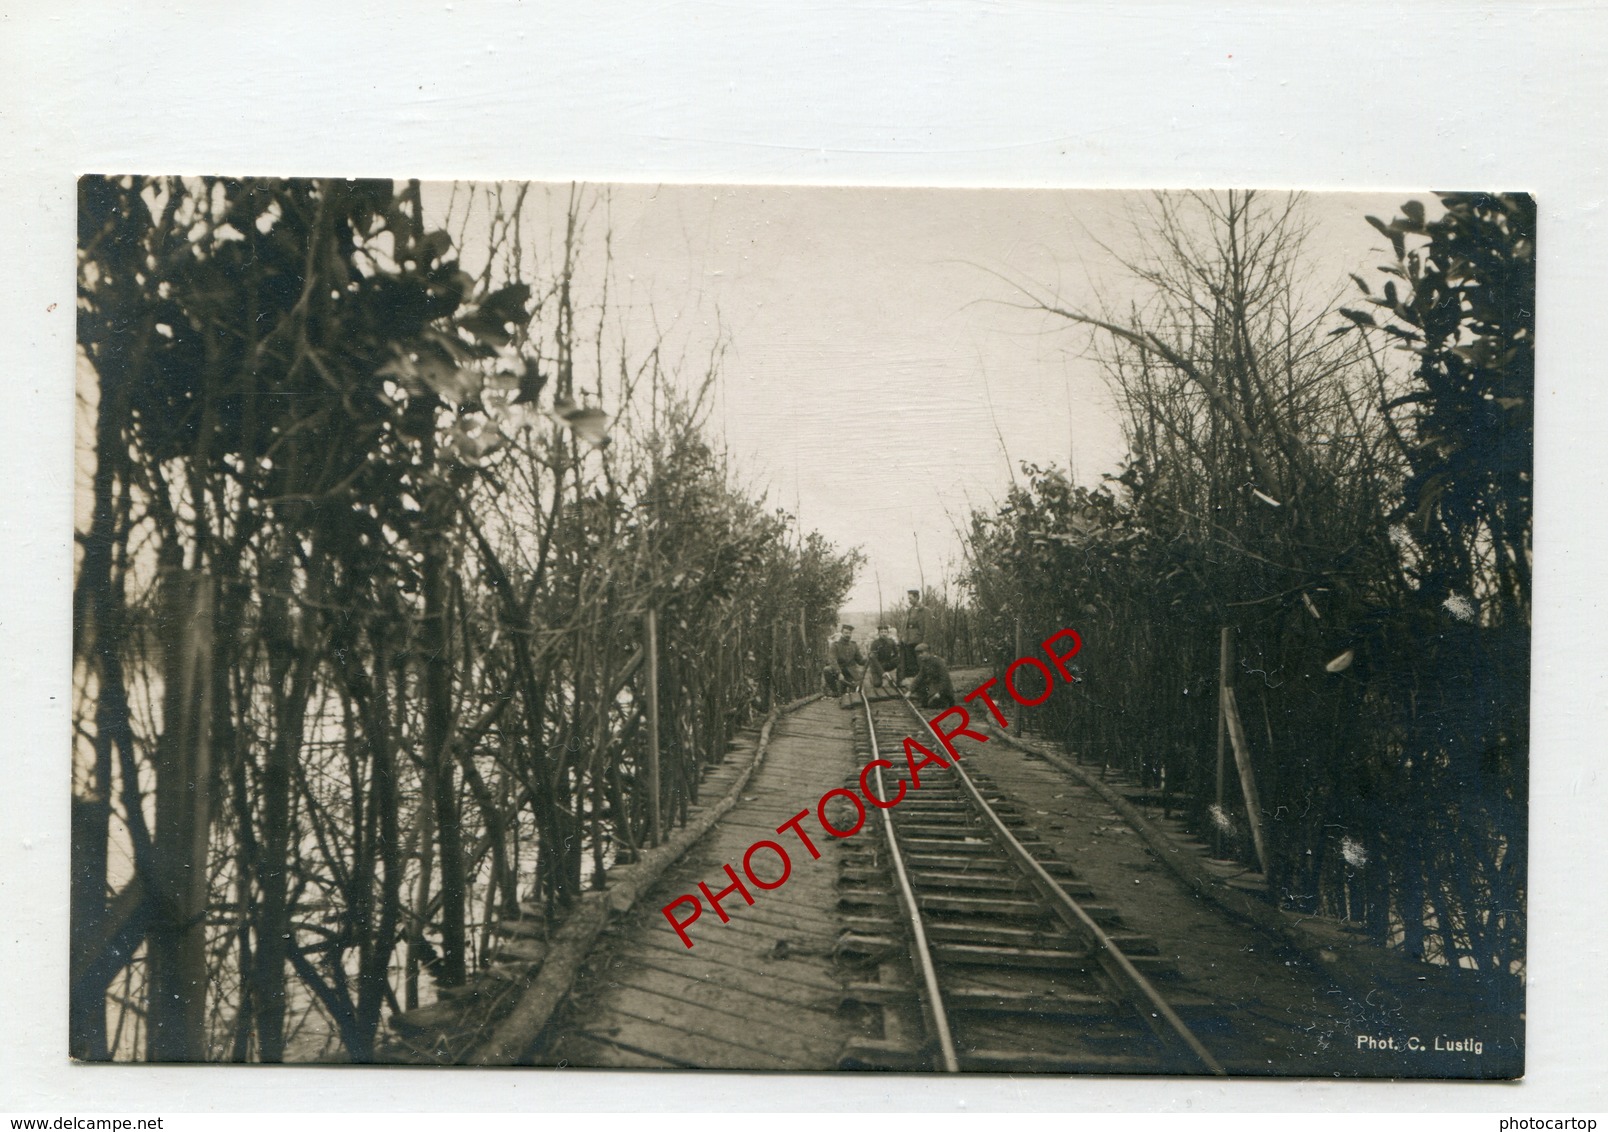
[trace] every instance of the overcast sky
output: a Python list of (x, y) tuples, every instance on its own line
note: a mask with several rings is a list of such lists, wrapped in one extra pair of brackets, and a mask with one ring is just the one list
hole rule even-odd
[[(645, 349), (660, 337), (693, 377), (719, 343), (725, 352), (710, 426), (724, 438), (742, 478), (841, 546), (861, 546), (869, 559), (846, 608), (871, 611), (919, 583), (954, 578), (962, 556), (956, 532), (971, 508), (1003, 498), (1013, 465), (1075, 462), (1079, 483), (1093, 484), (1124, 455), (1119, 427), (1084, 332), (1059, 318), (1028, 310), (1015, 281), (1060, 295), (1069, 306), (1124, 306), (1130, 293), (1109, 249), (1132, 253), (1149, 194), (1087, 191), (615, 185), (586, 188), (591, 209), (576, 292), (583, 304), (596, 295), (603, 272), (603, 234), (609, 231), (614, 280), (609, 305), (623, 314), (630, 350)], [(1345, 275), (1389, 261), (1388, 247), (1363, 216), (1391, 217), (1405, 199), (1432, 200), (1425, 192), (1318, 194), (1307, 197), (1310, 272), (1320, 291), (1351, 287)], [(550, 267), (557, 253), (570, 187), (537, 185), (527, 195), (524, 242)], [(450, 186), (439, 185), (427, 200), (443, 213)]]

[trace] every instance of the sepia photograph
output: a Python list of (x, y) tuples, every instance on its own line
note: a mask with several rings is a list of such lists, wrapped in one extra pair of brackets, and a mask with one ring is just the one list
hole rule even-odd
[(1107, 190), (243, 177), (100, 171), (78, 179), (72, 692), (69, 1048), (75, 1062), (457, 1066), (800, 1073), (1517, 1079), (1526, 1073), (1537, 201), (1516, 191)]

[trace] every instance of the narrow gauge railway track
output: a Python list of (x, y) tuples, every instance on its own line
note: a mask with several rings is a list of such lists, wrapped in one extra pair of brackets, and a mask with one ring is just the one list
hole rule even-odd
[[(850, 928), (839, 944), (839, 955), (875, 967), (877, 978), (851, 984), (847, 1004), (882, 1013), (882, 1036), (851, 1042), (840, 1061), (842, 1068), (934, 1069), (948, 1072), (1225, 1073), (1193, 1028), (1221, 1028), (1221, 1013), (1211, 1001), (1192, 994), (1153, 940), (1125, 929), (1118, 908), (1103, 904), (1070, 864), (1057, 859), (1014, 806), (977, 772), (958, 765), (908, 791), (896, 807), (876, 811), (881, 829), (850, 852), (841, 876), (840, 905)], [(897, 699), (861, 700), (863, 720), (856, 723), (856, 742), (873, 759), (911, 733), (929, 738), (926, 720), (901, 693)], [(878, 767), (873, 784), (882, 798), (890, 798)]]

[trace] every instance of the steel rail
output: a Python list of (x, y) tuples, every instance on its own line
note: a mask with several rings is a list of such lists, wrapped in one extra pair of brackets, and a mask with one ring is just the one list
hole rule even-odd
[[(1137, 991), (1155, 1016), (1144, 1013), (1146, 1021), (1163, 1041), (1181, 1041), (1213, 1075), (1228, 1076), (1223, 1068), (1129, 958), (1077, 901), (1071, 897), (1015, 837), (983, 796), (956, 757), (950, 764), (958, 780), (1007, 853), (1047, 899), (1054, 911), (1071, 928), (1092, 940), (1103, 959), (1110, 959), (1110, 964), (1102, 962), (1108, 973), (1115, 967), (1121, 978), (1113, 981), (1125, 982)], [(913, 704), (902, 688), (895, 688), (908, 709), (943, 746), (943, 741), (930, 721)], [(1154, 1017), (1159, 1017), (1166, 1026), (1155, 1026)]]
[[(881, 817), (895, 877), (912, 937), (912, 956), (925, 988), (924, 1003), (927, 1022), (938, 1045), (942, 1070), (958, 1074), (960, 1068), (953, 1037), (919, 907), (896, 837), (890, 809), (877, 807)], [(881, 759), (874, 720), (869, 701), (862, 687), (860, 697), (865, 716), (873, 761)], [(887, 797), (880, 766), (874, 766), (876, 790), (879, 799)]]

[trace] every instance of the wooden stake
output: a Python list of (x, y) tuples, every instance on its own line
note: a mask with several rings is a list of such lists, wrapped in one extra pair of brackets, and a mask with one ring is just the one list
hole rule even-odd
[[(1233, 648), (1232, 630), (1225, 626), (1220, 629), (1219, 694), (1217, 721), (1215, 796), (1218, 815), (1223, 814), (1227, 737), (1226, 714), (1223, 707), (1224, 698), (1223, 693), (1230, 685)], [(1219, 857), (1222, 852), (1222, 836), (1221, 829), (1214, 817), (1214, 844)]]
[(650, 804), (650, 834), (653, 846), (658, 846), (661, 841), (660, 762), (657, 626), (656, 610), (649, 608), (646, 617), (648, 724), (648, 761)]
[(206, 1059), (206, 919), (211, 780), (210, 741), (213, 627), (211, 586), (203, 575), (185, 574), (172, 577), (167, 606), (165, 727), (157, 745), (155, 866), (154, 889), (157, 914), (147, 937), (150, 971), (147, 1058), (152, 1062), (197, 1061)]
[(416, 887), (412, 919), (408, 934), (404, 991), (404, 1009), (411, 1010), (417, 1008), (419, 988), (418, 978), (423, 959), (423, 947), (432, 878), (434, 855), (434, 809), (432, 791), (422, 787), (419, 794), (419, 812), (416, 847), (420, 864)]
[(1268, 876), (1268, 864), (1261, 826), (1261, 809), (1253, 773), (1248, 745), (1238, 711), (1233, 687), (1224, 687), (1222, 697), (1222, 709), (1225, 716), (1239, 774), (1255, 850), (1264, 876)]
[[(1025, 655), (1023, 628), (1020, 616), (1015, 619), (1014, 649), (1015, 648), (1014, 658), (1019, 658)], [(1020, 733), (1025, 734), (1023, 720), (1023, 708), (1020, 703), (1015, 703), (1015, 723)]]

